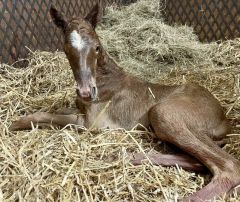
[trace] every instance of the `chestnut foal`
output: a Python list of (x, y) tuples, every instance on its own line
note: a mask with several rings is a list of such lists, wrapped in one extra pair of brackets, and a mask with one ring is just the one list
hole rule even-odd
[[(63, 127), (69, 124), (74, 124), (89, 127), (93, 125), (100, 128), (105, 127), (130, 129), (139, 123), (146, 127), (151, 127), (159, 139), (172, 143), (192, 156), (177, 155), (147, 154), (153, 164), (162, 165), (173, 165), (178, 164), (184, 168), (192, 170), (196, 170), (201, 167), (198, 161), (207, 167), (214, 176), (210, 183), (197, 192), (188, 197), (184, 198), (183, 201), (202, 201), (233, 192), (233, 188), (240, 184), (240, 162), (220, 148), (214, 141), (218, 141), (223, 139), (229, 131), (229, 124), (219, 103), (207, 89), (194, 84), (189, 84), (177, 86), (167, 86), (155, 84), (140, 80), (124, 72), (109, 56), (103, 48), (95, 31), (96, 26), (101, 17), (101, 7), (97, 4), (93, 9), (85, 18), (80, 17), (69, 20), (60, 12), (56, 8), (51, 7), (50, 13), (54, 22), (63, 32), (65, 41), (64, 46), (64, 50), (71, 66), (77, 86), (77, 97), (76, 102), (79, 113), (85, 115), (75, 115), (70, 113), (54, 114), (39, 112), (22, 118), (12, 124), (10, 128), (13, 130), (30, 129), (32, 124), (54, 124)], [(139, 153), (131, 159), (134, 164), (140, 164), (146, 156)], [(96, 116), (103, 111), (100, 118), (96, 120)]]

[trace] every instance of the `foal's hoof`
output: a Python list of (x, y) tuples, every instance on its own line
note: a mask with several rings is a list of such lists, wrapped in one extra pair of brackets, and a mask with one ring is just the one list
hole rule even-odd
[(25, 129), (25, 125), (24, 121), (20, 119), (21, 120), (15, 121), (10, 125), (9, 130), (12, 131), (22, 130)]
[(34, 121), (34, 117), (33, 119), (32, 115), (28, 115), (28, 116), (20, 118), (19, 120), (15, 121), (10, 125), (9, 130), (12, 131), (22, 130), (27, 129), (31, 129), (31, 125), (33, 125), (30, 123)]
[(181, 201), (184, 202), (199, 202), (210, 201), (219, 197), (224, 198), (224, 199), (233, 196), (233, 193), (237, 193), (235, 192), (240, 190), (237, 190), (237, 188), (240, 184), (240, 180), (235, 178), (237, 177), (236, 176), (228, 175), (230, 176), (218, 177), (214, 179), (207, 185), (200, 190), (194, 193), (188, 197), (182, 199)]
[(145, 160), (146, 162), (146, 156), (142, 153), (136, 153), (132, 154), (128, 153), (127, 156), (129, 160), (132, 164), (136, 166), (138, 165), (142, 165), (144, 162)]
[(240, 196), (240, 183), (239, 185), (230, 190), (227, 194), (227, 196), (231, 198), (232, 197)]

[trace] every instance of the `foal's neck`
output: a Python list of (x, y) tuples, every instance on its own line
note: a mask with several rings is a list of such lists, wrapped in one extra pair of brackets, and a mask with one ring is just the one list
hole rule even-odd
[(102, 64), (98, 65), (97, 72), (97, 78), (100, 83), (104, 82), (103, 83), (104, 85), (108, 84), (112, 84), (108, 86), (111, 88), (118, 87), (125, 83), (125, 80), (128, 76), (121, 67), (118, 66), (116, 62), (112, 59), (106, 51), (103, 52), (104, 58), (104, 62), (100, 62), (104, 64)]
[(97, 63), (99, 63), (97, 68), (96, 75), (96, 81), (100, 100), (110, 100), (112, 96), (118, 92), (124, 87), (126, 86), (126, 83), (128, 76), (121, 67), (119, 67), (115, 61), (110, 57), (106, 51), (104, 51), (103, 54), (104, 59), (102, 58), (103, 59)]
[(114, 77), (122, 77), (120, 78), (127, 76), (127, 75), (122, 68), (118, 66), (116, 62), (114, 60), (108, 53), (109, 52), (105, 51), (103, 53), (104, 60), (103, 64), (99, 66), (97, 74), (98, 72), (101, 75), (106, 75), (104, 76), (108, 75)]
[(130, 90), (136, 93), (136, 92), (140, 93), (147, 92), (149, 93), (149, 89), (151, 89), (152, 93), (156, 96), (156, 100), (158, 100), (162, 98), (170, 93), (174, 90), (175, 90), (177, 86), (169, 86), (157, 84), (155, 84), (142, 80), (134, 76), (127, 73), (120, 67), (117, 64), (109, 55), (105, 50), (104, 53), (104, 60), (103, 64), (98, 66), (97, 71), (96, 77), (97, 81), (97, 85), (99, 94), (99, 98), (103, 101), (110, 100), (112, 96), (119, 92), (120, 92), (125, 89)]

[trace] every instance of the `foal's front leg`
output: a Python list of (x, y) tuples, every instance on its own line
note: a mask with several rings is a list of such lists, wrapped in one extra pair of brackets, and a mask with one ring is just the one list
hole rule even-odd
[(69, 124), (81, 125), (82, 127), (84, 124), (84, 115), (74, 115), (76, 114), (67, 115), (53, 114), (45, 112), (36, 112), (38, 113), (31, 114), (21, 118), (18, 120), (12, 123), (12, 124), (9, 129), (13, 131), (16, 130), (21, 130), (30, 129), (32, 128), (32, 124), (35, 125), (56, 125), (62, 127), (64, 127)]

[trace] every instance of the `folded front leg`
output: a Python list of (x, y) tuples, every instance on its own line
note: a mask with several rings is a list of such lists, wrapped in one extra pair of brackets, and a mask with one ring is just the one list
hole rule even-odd
[(38, 113), (31, 114), (21, 118), (18, 120), (12, 123), (12, 124), (9, 129), (13, 131), (18, 130), (32, 129), (32, 123), (35, 127), (35, 125), (56, 125), (62, 127), (64, 127), (69, 124), (79, 125), (83, 126), (84, 124), (84, 115), (72, 115), (74, 114), (69, 115), (65, 115), (53, 114), (45, 112), (36, 112)]

